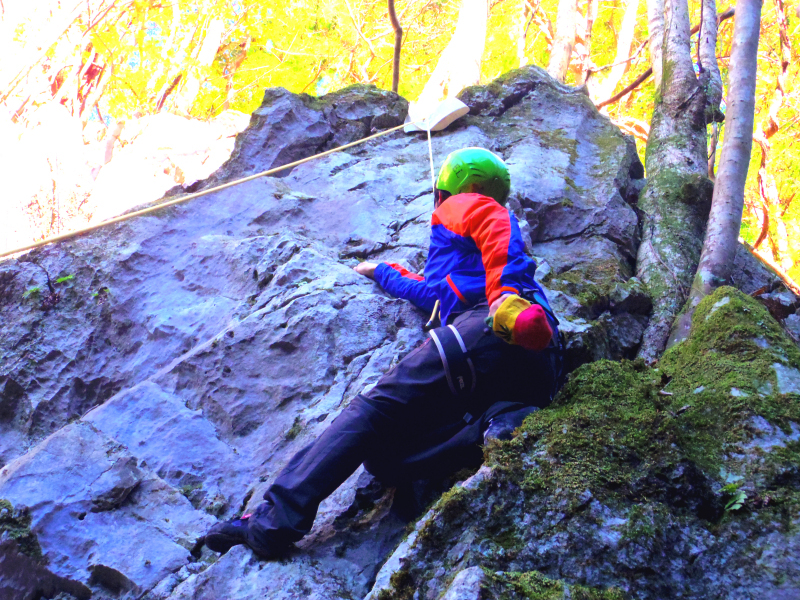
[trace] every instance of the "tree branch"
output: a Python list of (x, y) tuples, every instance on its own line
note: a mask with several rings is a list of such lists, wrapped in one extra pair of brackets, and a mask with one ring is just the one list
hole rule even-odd
[(651, 66), (635, 80), (620, 92), (616, 94), (607, 100), (599, 103), (595, 106), (598, 110), (603, 107), (617, 102), (623, 97), (630, 93), (634, 90), (653, 74), (653, 70)]
[(305, 93), (308, 88), (316, 81), (320, 74), (323, 68), (325, 63), (324, 57), (320, 62), (316, 71), (312, 78), (301, 91), (300, 94)]
[(617, 62), (599, 67), (595, 67), (589, 70), (590, 73), (594, 73), (601, 72), (608, 69), (630, 62), (636, 58), (644, 49), (647, 45), (650, 39), (645, 39), (631, 56)]
[[(616, 102), (633, 91), (647, 79), (654, 72), (651, 66), (635, 80), (620, 92), (608, 99), (595, 105), (598, 109)], [(734, 16), (734, 9), (730, 8), (722, 13), (718, 14), (718, 24)], [(633, 56), (626, 60), (630, 60), (636, 56), (647, 43), (650, 40), (646, 40)], [(692, 28), (691, 33), (696, 33), (700, 27), (699, 24)]]

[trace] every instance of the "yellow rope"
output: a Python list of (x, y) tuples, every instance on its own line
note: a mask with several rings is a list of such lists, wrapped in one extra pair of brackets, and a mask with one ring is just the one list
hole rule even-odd
[[(170, 206), (245, 183), (263, 177), (268, 176), (322, 157), (359, 145), (368, 141), (391, 133), (407, 126), (410, 123), (405, 123), (382, 132), (377, 133), (357, 141), (278, 167), (194, 193), (166, 202), (117, 217), (63, 234), (47, 238), (35, 243), (0, 253), (0, 259), (22, 252), (30, 250), (46, 245), (72, 238), (108, 225), (118, 223), (136, 217), (145, 215)], [(410, 124), (416, 126), (421, 120)]]

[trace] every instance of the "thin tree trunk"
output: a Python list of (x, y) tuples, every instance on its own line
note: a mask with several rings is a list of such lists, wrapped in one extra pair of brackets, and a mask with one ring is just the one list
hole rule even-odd
[(581, 57), (580, 70), (580, 74), (578, 83), (582, 85), (587, 83), (587, 80), (591, 72), (592, 64), (591, 59), (592, 35), (595, 19), (596, 21), (598, 10), (598, 0), (586, 0), (586, 14), (584, 28), (584, 33), (582, 42), (583, 46), (583, 52)]
[[(764, 241), (768, 238), (770, 225), (769, 218), (769, 212), (764, 200), (764, 194), (760, 192), (760, 206), (750, 205), (749, 206), (759, 223), (759, 234), (753, 244), (753, 250), (760, 254), (760, 247)], [(770, 253), (770, 261), (774, 260)]]
[(212, 64), (221, 42), (224, 31), (224, 23), (222, 19), (213, 18), (205, 29), (204, 37), (196, 58), (186, 72), (186, 76), (182, 79), (181, 86), (173, 101), (175, 113), (188, 115), (195, 101), (205, 77), (207, 68)]
[(717, 34), (718, 24), (715, 0), (702, 0), (702, 13), (699, 32), (698, 57), (699, 81), (705, 92), (708, 104), (707, 120), (715, 122), (723, 117), (719, 111), (719, 107), (722, 97), (722, 81), (716, 57)]
[[(781, 62), (780, 68), (766, 118), (759, 124), (753, 136), (755, 142), (760, 146), (761, 158), (757, 178), (763, 209), (773, 216), (763, 219), (767, 224), (771, 219), (775, 224), (775, 240), (770, 239), (771, 247), (777, 248), (777, 254), (772, 258), (787, 272), (795, 265), (790, 251), (786, 229), (782, 216), (783, 209), (780, 197), (774, 178), (771, 173), (771, 139), (780, 129), (778, 115), (786, 96), (786, 81), (791, 60), (791, 52), (785, 8), (783, 0), (774, 0), (775, 4), (779, 38)], [(763, 229), (754, 247), (758, 253), (764, 252), (760, 247), (765, 237), (772, 237), (771, 229)]]
[(113, 72), (113, 64), (105, 64), (95, 84), (91, 90), (87, 95), (85, 99), (84, 105), (81, 111), (81, 119), (84, 129), (88, 122), (92, 111), (96, 108), (109, 82)]
[(752, 148), (752, 135), (754, 118), (757, 57), (762, 1), (758, 0), (739, 0), (737, 4), (728, 81), (726, 130), (702, 254), (693, 283), (690, 296), (683, 313), (674, 325), (668, 346), (672, 346), (688, 336), (692, 315), (700, 301), (718, 287), (729, 282), (736, 251), (744, 203), (744, 190)]
[(518, 67), (526, 66), (527, 62), (526, 50), (527, 44), (527, 33), (534, 16), (528, 3), (527, 0), (519, 0), (519, 9), (516, 26), (518, 31), (517, 38), (517, 63)]
[(594, 76), (589, 80), (589, 87), (590, 97), (596, 102), (610, 97), (631, 63), (625, 60), (629, 57), (634, 36), (639, 0), (629, 0), (626, 7), (617, 41), (616, 53), (613, 66), (607, 76), (601, 80)]
[(571, 59), (576, 36), (577, 0), (559, 0), (555, 37), (553, 42), (547, 71), (556, 80), (563, 83), (566, 78)]
[[(169, 30), (169, 36), (165, 38), (160, 55), (165, 59), (157, 62), (148, 81), (145, 93), (150, 101), (154, 101), (158, 103), (165, 98), (165, 92), (174, 80), (180, 68), (174, 64), (173, 59), (181, 53), (191, 41), (191, 36), (181, 36), (182, 31), (181, 24), (181, 14), (179, 5), (175, 2), (171, 7), (171, 20)], [(159, 88), (159, 80), (164, 82)], [(160, 111), (161, 107), (155, 110)]]
[(399, 85), (400, 65), (400, 57), (402, 42), (403, 31), (396, 14), (394, 0), (388, 0), (388, 10), (391, 23), (394, 31), (395, 37), (393, 60), (392, 91), (397, 93)]
[(455, 31), (448, 45), (442, 53), (436, 67), (415, 104), (421, 106), (433, 106), (444, 98), (453, 97), (466, 87), (480, 83), (480, 72), (485, 43), (488, 12), (487, 0), (462, 0)]
[(715, 122), (712, 129), (712, 135), (709, 146), (708, 169), (708, 177), (714, 182), (716, 178), (715, 172), (716, 154), (719, 137), (719, 125)]
[[(637, 258), (637, 275), (647, 284), (653, 299), (653, 311), (638, 354), (650, 364), (659, 358), (666, 344), (674, 319), (684, 304), (699, 261), (713, 186), (707, 175), (708, 163), (706, 139), (707, 113), (715, 97), (697, 81), (690, 53), (690, 27), (687, 0), (666, 0), (663, 17), (659, 19), (660, 0), (651, 0), (648, 9), (651, 24), (655, 29), (650, 38), (654, 73), (660, 76), (646, 152), (647, 185), (640, 197), (639, 205), (644, 214), (642, 238)], [(663, 45), (659, 44), (658, 31), (663, 31)], [(712, 16), (716, 12), (706, 4)]]

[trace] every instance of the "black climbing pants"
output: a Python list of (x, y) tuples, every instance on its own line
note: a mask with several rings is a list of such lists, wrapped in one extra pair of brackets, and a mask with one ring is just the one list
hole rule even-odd
[(543, 407), (550, 403), (555, 386), (555, 359), (552, 351), (536, 352), (510, 345), (497, 338), (484, 323), (489, 308), (484, 304), (456, 317), (453, 323), (464, 342), (475, 371), (475, 389), (466, 397), (456, 397), (451, 390), (439, 351), (431, 338), (409, 353), (367, 393), (356, 396), (320, 436), (294, 456), (264, 495), (265, 502), (260, 504), (249, 519), (249, 531), (261, 544), (271, 547), (297, 541), (310, 531), (319, 505), (363, 463), (369, 471), (388, 485), (444, 475), (465, 466), (481, 464), (483, 432), (492, 416), (528, 405)]

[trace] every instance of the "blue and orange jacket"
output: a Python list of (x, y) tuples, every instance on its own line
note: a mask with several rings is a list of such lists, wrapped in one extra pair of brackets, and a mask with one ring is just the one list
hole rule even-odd
[(489, 197), (472, 193), (464, 193), (449, 197), (433, 212), (430, 243), (424, 278), (394, 263), (380, 263), (376, 269), (373, 277), (390, 295), (407, 300), (428, 313), (432, 312), (436, 299), (440, 300), (440, 320), (445, 324), (449, 315), (460, 313), (483, 301), (493, 302), (504, 293), (522, 294), (524, 290), (537, 290), (542, 299), (546, 297), (534, 278), (537, 263), (524, 253), (524, 246), (516, 217), (508, 210)]

